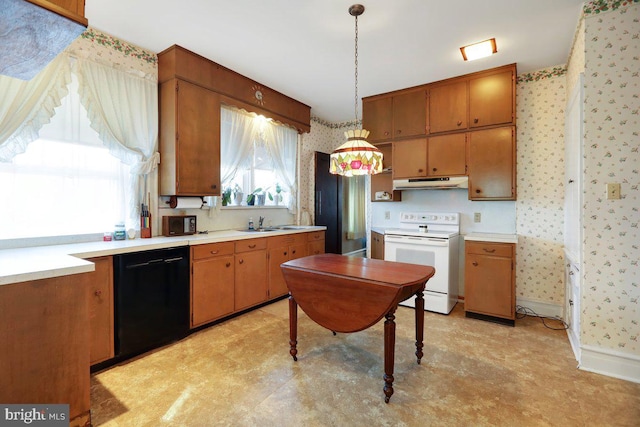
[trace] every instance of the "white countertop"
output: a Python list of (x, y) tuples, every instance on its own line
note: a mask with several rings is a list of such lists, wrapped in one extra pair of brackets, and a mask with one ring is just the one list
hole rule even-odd
[(511, 243), (515, 244), (519, 241), (516, 234), (483, 233), (479, 233), (475, 232), (464, 235), (464, 240), (475, 241), (491, 242), (498, 243)]
[(279, 235), (326, 230), (325, 226), (301, 226), (294, 229), (280, 230), (264, 232), (249, 232), (234, 230), (225, 230), (187, 236), (171, 237), (155, 237), (147, 239), (138, 238), (130, 240), (104, 242), (102, 241), (61, 245), (41, 246), (0, 250), (0, 285), (6, 285), (16, 283), (94, 271), (94, 264), (84, 259), (104, 256), (190, 245), (195, 245), (236, 240), (241, 240)]

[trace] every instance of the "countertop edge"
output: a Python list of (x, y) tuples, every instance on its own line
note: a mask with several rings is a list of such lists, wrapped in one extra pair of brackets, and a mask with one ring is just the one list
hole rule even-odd
[(517, 234), (511, 234), (489, 233), (470, 233), (463, 236), (465, 241), (477, 241), (497, 243), (505, 243), (518, 244), (518, 239)]
[(252, 239), (290, 234), (306, 233), (326, 230), (326, 226), (310, 226), (303, 229), (281, 230), (265, 232), (247, 232), (235, 230), (225, 230), (188, 236), (172, 237), (155, 236), (149, 239), (138, 239), (119, 241), (78, 243), (62, 245), (43, 246), (0, 250), (0, 286), (95, 271), (94, 263), (87, 259), (135, 252), (185, 246), (194, 246), (203, 244)]

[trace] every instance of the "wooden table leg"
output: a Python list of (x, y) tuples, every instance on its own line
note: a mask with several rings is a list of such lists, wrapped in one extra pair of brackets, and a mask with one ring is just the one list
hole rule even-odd
[(297, 304), (295, 300), (291, 294), (289, 297), (289, 306), (290, 340), (290, 353), (294, 361), (297, 361)]
[(423, 291), (416, 292), (415, 307), (415, 320), (416, 342), (416, 350), (415, 354), (417, 357), (417, 363), (420, 364), (423, 356), (423, 341), (424, 319), (424, 304)]
[(386, 314), (386, 320), (384, 326), (384, 361), (385, 371), (384, 378), (385, 384), (383, 389), (385, 396), (385, 403), (388, 403), (394, 391), (392, 386), (394, 379), (393, 375), (394, 369), (395, 343), (395, 318), (394, 313), (397, 307)]

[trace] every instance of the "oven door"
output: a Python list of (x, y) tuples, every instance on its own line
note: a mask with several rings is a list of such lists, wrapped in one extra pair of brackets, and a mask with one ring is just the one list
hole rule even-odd
[(436, 292), (440, 293), (447, 294), (449, 289), (449, 239), (425, 237), (393, 235), (385, 235), (385, 260), (431, 266), (435, 267), (435, 274), (426, 284), (426, 291)]

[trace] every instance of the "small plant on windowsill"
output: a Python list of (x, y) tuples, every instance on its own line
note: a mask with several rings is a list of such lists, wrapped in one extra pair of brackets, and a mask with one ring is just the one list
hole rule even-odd
[(275, 204), (276, 206), (280, 204), (283, 200), (283, 195), (281, 194), (285, 192), (284, 191), (278, 182), (277, 184), (276, 182), (275, 189), (275, 195), (273, 200), (275, 200)]
[(222, 206), (226, 206), (231, 205), (231, 198), (232, 190), (230, 187), (226, 187), (223, 191), (222, 196)]
[(251, 192), (247, 197), (247, 205), (252, 206), (257, 205), (261, 206), (265, 205), (265, 200), (267, 196), (271, 202), (274, 200), (272, 193), (268, 191), (268, 188), (264, 189), (258, 187)]
[(235, 186), (233, 190), (234, 200), (235, 205), (239, 206), (242, 204), (243, 198), (243, 191), (241, 187), (237, 184), (235, 184)]

